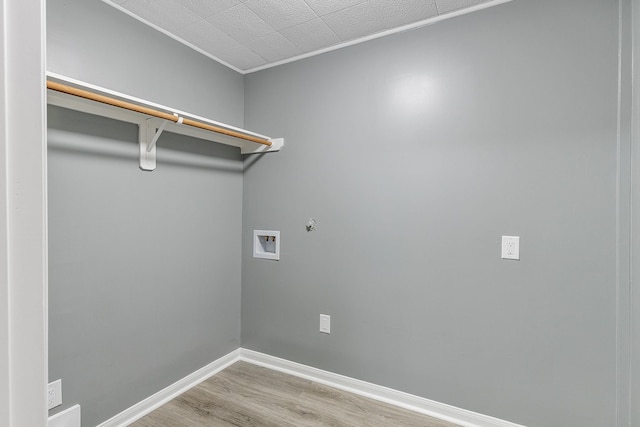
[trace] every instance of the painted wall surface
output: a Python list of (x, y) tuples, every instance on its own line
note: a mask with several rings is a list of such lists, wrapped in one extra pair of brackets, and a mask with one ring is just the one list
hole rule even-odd
[[(516, 1), (419, 29), (245, 76), (245, 126), (287, 138), (283, 152), (245, 160), (243, 228), (242, 346), (421, 396), (529, 426), (611, 426), (615, 424), (616, 374), (616, 151), (618, 4), (612, 1)], [(281, 230), (281, 259), (277, 262), (252, 258), (251, 243), (253, 229)], [(500, 260), (500, 235), (520, 235), (520, 261)], [(332, 315), (331, 335), (319, 334), (319, 313)], [(308, 233), (303, 226), (310, 217), (318, 219), (318, 231)]]
[(158, 167), (153, 173), (138, 170), (137, 126), (54, 107), (49, 107), (49, 230), (50, 276), (49, 356), (50, 380), (62, 378), (65, 408), (79, 402), (82, 408), (83, 425), (96, 425), (222, 356), (238, 348), (240, 343), (240, 289), (242, 165), (238, 149), (166, 133), (158, 142)]
[(213, 119), (220, 122), (242, 127), (244, 103), (243, 92), (243, 76), (160, 33), (99, 0), (47, 0), (47, 70), (181, 110)]
[(631, 243), (636, 239), (631, 229), (634, 209), (632, 202), (636, 196), (632, 194), (635, 190), (633, 171), (633, 163), (638, 162), (634, 157), (634, 138), (637, 145), (637, 133), (633, 131), (633, 126), (637, 119), (637, 108), (634, 104), (634, 89), (637, 93), (634, 70), (638, 66), (634, 64), (634, 48), (633, 26), (636, 19), (633, 15), (633, 3), (637, 0), (619, 0), (620, 30), (619, 119), (617, 211), (618, 209), (617, 294), (618, 303), (617, 312), (618, 323), (617, 328), (617, 399), (618, 405), (617, 426), (633, 426), (638, 424), (637, 411), (637, 398), (632, 390), (634, 386), (635, 363), (631, 357), (635, 350), (632, 345), (637, 338), (631, 338), (632, 332), (639, 323), (633, 323), (632, 297), (636, 292), (632, 287), (631, 279), (633, 266), (631, 253), (636, 253)]
[[(165, 133), (158, 142), (158, 166), (154, 172), (141, 172), (138, 167), (137, 126), (54, 107), (49, 107), (49, 298), (49, 380), (62, 379), (64, 404), (49, 415), (79, 402), (82, 407), (83, 424), (92, 427), (222, 356), (240, 347), (242, 161), (239, 149)], [(48, 0), (48, 64), (51, 71), (236, 125), (243, 124), (243, 76), (227, 69), (97, 0)]]
[(633, 74), (632, 105), (633, 110), (631, 127), (632, 141), (632, 164), (634, 165), (632, 179), (632, 216), (631, 221), (633, 225), (632, 230), (632, 245), (631, 274), (633, 286), (631, 290), (632, 299), (631, 304), (632, 319), (631, 336), (631, 373), (630, 426), (640, 425), (640, 292), (637, 277), (640, 277), (640, 225), (640, 167), (636, 166), (640, 164), (640, 87), (637, 70), (640, 65), (640, 0), (631, 0), (631, 12), (633, 51), (633, 69), (637, 71)]

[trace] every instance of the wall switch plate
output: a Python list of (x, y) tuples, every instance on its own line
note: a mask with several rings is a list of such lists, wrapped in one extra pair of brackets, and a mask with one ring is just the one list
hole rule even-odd
[(61, 379), (52, 382), (48, 384), (47, 399), (47, 405), (49, 410), (62, 404)]
[(502, 258), (507, 259), (520, 260), (519, 251), (519, 236), (502, 236)]
[(320, 332), (323, 333), (330, 334), (330, 315), (320, 314)]

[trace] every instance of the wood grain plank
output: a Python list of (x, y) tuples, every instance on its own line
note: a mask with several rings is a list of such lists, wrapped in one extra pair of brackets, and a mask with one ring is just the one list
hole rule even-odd
[(343, 427), (360, 426), (379, 427), (457, 427), (454, 424), (300, 378), (244, 362), (238, 362), (191, 389), (134, 423), (133, 427), (162, 427), (191, 426), (226, 427), (230, 426), (293, 427), (316, 427), (320, 426)]

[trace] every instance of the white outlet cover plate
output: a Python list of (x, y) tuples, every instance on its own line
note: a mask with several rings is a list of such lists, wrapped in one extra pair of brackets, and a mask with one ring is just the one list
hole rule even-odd
[(320, 332), (328, 334), (330, 334), (330, 315), (322, 314), (320, 314)]
[(61, 378), (48, 384), (48, 394), (47, 392), (48, 400), (48, 409), (54, 408), (62, 404)]
[(501, 254), (502, 259), (509, 259), (518, 260), (520, 259), (519, 252), (519, 242), (520, 236), (502, 236), (502, 256)]

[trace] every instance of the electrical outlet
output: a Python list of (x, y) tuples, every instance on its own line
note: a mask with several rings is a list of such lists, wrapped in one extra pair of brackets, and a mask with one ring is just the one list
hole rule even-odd
[(519, 253), (519, 236), (502, 236), (502, 258), (507, 259), (520, 260)]
[(330, 315), (320, 314), (320, 332), (328, 334), (330, 334)]
[(49, 410), (62, 404), (61, 380), (62, 379), (60, 379), (48, 384), (47, 399), (48, 408)]

